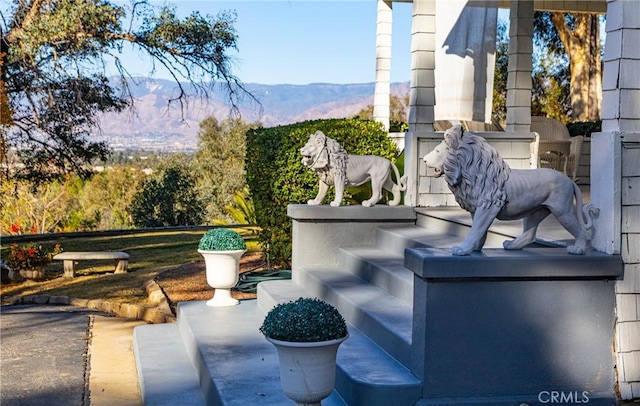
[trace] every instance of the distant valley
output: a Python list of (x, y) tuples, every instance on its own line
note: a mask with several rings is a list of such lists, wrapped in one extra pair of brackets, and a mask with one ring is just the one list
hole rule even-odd
[[(120, 113), (109, 113), (101, 116), (101, 125), (102, 133), (94, 136), (96, 140), (107, 141), (114, 149), (133, 148), (170, 151), (187, 151), (196, 149), (199, 122), (210, 115), (222, 120), (229, 116), (230, 108), (223, 90), (218, 88), (205, 100), (196, 96), (190, 97), (182, 113), (178, 102), (167, 102), (177, 94), (177, 85), (173, 82), (165, 80), (138, 79), (131, 85), (131, 91), (135, 99), (133, 109)], [(367, 106), (373, 104), (374, 84), (330, 84), (318, 83), (305, 85), (279, 85), (245, 84), (246, 89), (258, 100), (259, 104), (245, 97), (239, 106), (242, 117), (246, 122), (260, 122), (266, 127), (288, 124), (311, 119), (351, 117)], [(409, 82), (391, 84), (392, 94), (403, 96), (409, 92)], [(182, 84), (189, 94), (195, 93), (189, 84)]]

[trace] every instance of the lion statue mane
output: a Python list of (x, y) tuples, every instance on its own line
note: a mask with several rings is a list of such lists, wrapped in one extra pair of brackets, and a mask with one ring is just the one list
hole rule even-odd
[[(342, 200), (345, 186), (359, 186), (371, 180), (372, 195), (369, 199), (362, 202), (362, 206), (369, 207), (375, 205), (382, 197), (382, 189), (392, 192), (393, 198), (388, 204), (392, 206), (397, 205), (401, 198), (401, 192), (406, 190), (406, 177), (401, 177), (396, 166), (386, 158), (370, 155), (348, 155), (343, 147), (335, 140), (326, 136), (323, 132), (317, 131), (309, 137), (307, 142), (300, 150), (303, 165), (313, 170), (319, 176), (319, 190), (316, 198), (308, 201), (308, 205), (320, 205), (326, 196), (329, 186), (335, 185), (335, 198), (330, 204), (335, 207), (340, 205)], [(392, 169), (398, 182), (394, 183), (391, 177)]]
[(434, 168), (435, 177), (443, 177), (459, 205), (472, 214), (472, 225), (471, 230), (461, 245), (452, 247), (453, 255), (467, 255), (474, 251), (480, 251), (485, 243), (487, 232), (494, 219), (507, 220), (523, 219), (523, 233), (513, 240), (508, 240), (503, 243), (505, 249), (521, 249), (535, 241), (537, 228), (541, 221), (550, 214), (554, 214), (562, 226), (575, 237), (575, 243), (567, 247), (568, 253), (580, 255), (585, 253), (587, 241), (587, 232), (593, 225), (591, 216), (597, 216), (600, 211), (591, 204), (583, 205), (581, 192), (578, 186), (567, 176), (552, 169), (511, 169), (492, 146), (483, 138), (470, 133), (463, 133), (461, 126), (454, 126), (445, 132), (443, 141), (423, 158), (427, 166)]

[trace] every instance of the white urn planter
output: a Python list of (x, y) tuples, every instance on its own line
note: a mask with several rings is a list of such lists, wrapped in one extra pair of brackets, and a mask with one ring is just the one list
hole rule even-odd
[(247, 249), (227, 251), (208, 251), (198, 249), (198, 252), (204, 257), (206, 269), (206, 276), (207, 282), (214, 290), (214, 297), (205, 303), (209, 306), (216, 307), (233, 306), (240, 303), (237, 299), (232, 298), (230, 289), (237, 284), (239, 277), (239, 261)]
[(320, 406), (322, 400), (330, 395), (334, 388), (335, 384), (337, 350), (340, 344), (349, 337), (346, 336), (338, 339), (316, 342), (293, 342), (277, 340), (267, 337), (267, 341), (274, 345), (278, 353), (281, 383), (284, 394), (299, 405)]
[(274, 345), (278, 353), (281, 384), (284, 394), (299, 405), (319, 405), (322, 400), (331, 394), (335, 386), (337, 353), (339, 345), (348, 338), (348, 329), (343, 317), (335, 307), (317, 298), (300, 298), (295, 301), (277, 304), (267, 313), (259, 330), (263, 333), (267, 341)]

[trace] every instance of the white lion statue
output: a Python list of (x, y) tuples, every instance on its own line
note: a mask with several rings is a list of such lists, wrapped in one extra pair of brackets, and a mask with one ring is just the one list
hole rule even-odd
[[(316, 198), (308, 201), (308, 205), (320, 205), (325, 197), (330, 185), (335, 185), (335, 198), (330, 204), (335, 207), (339, 206), (342, 200), (345, 186), (359, 186), (371, 180), (372, 194), (371, 198), (362, 202), (362, 206), (369, 207), (375, 205), (382, 197), (382, 189), (392, 192), (393, 198), (388, 204), (392, 206), (396, 205), (400, 202), (401, 196), (400, 192), (406, 190), (406, 177), (400, 177), (397, 167), (387, 159), (377, 156), (368, 155), (364, 156), (354, 155), (348, 155), (342, 146), (336, 141), (328, 137), (322, 131), (317, 131), (309, 137), (306, 144), (300, 150), (303, 164), (314, 171), (320, 177), (319, 190)], [(399, 184), (394, 183), (391, 177), (392, 169)]]
[(569, 254), (585, 254), (587, 240), (586, 233), (592, 226), (591, 215), (597, 216), (600, 211), (591, 204), (583, 205), (580, 189), (570, 178), (559, 172), (552, 169), (511, 169), (488, 142), (482, 137), (463, 132), (459, 125), (445, 131), (444, 140), (423, 158), (427, 165), (433, 168), (437, 177), (443, 176), (459, 205), (472, 214), (472, 229), (461, 245), (452, 247), (453, 255), (467, 255), (474, 251), (480, 251), (485, 243), (487, 231), (495, 218), (502, 220), (514, 220), (523, 218), (523, 233), (513, 240), (508, 240), (503, 243), (505, 249), (521, 249), (534, 241), (539, 223), (551, 213), (557, 218), (561, 225), (575, 237), (575, 243), (567, 247)]

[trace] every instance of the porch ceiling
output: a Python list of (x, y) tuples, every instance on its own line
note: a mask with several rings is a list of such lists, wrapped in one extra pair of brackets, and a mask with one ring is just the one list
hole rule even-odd
[[(588, 13), (598, 13), (602, 14), (606, 13), (607, 5), (606, 0), (534, 0), (534, 10), (543, 11), (583, 12)], [(510, 4), (511, 0), (470, 0), (468, 3), (482, 5), (498, 5), (499, 8), (510, 8)], [(396, 2), (410, 3), (414, 0), (393, 0)], [(513, 0), (516, 1), (523, 1), (521, 0)]]

